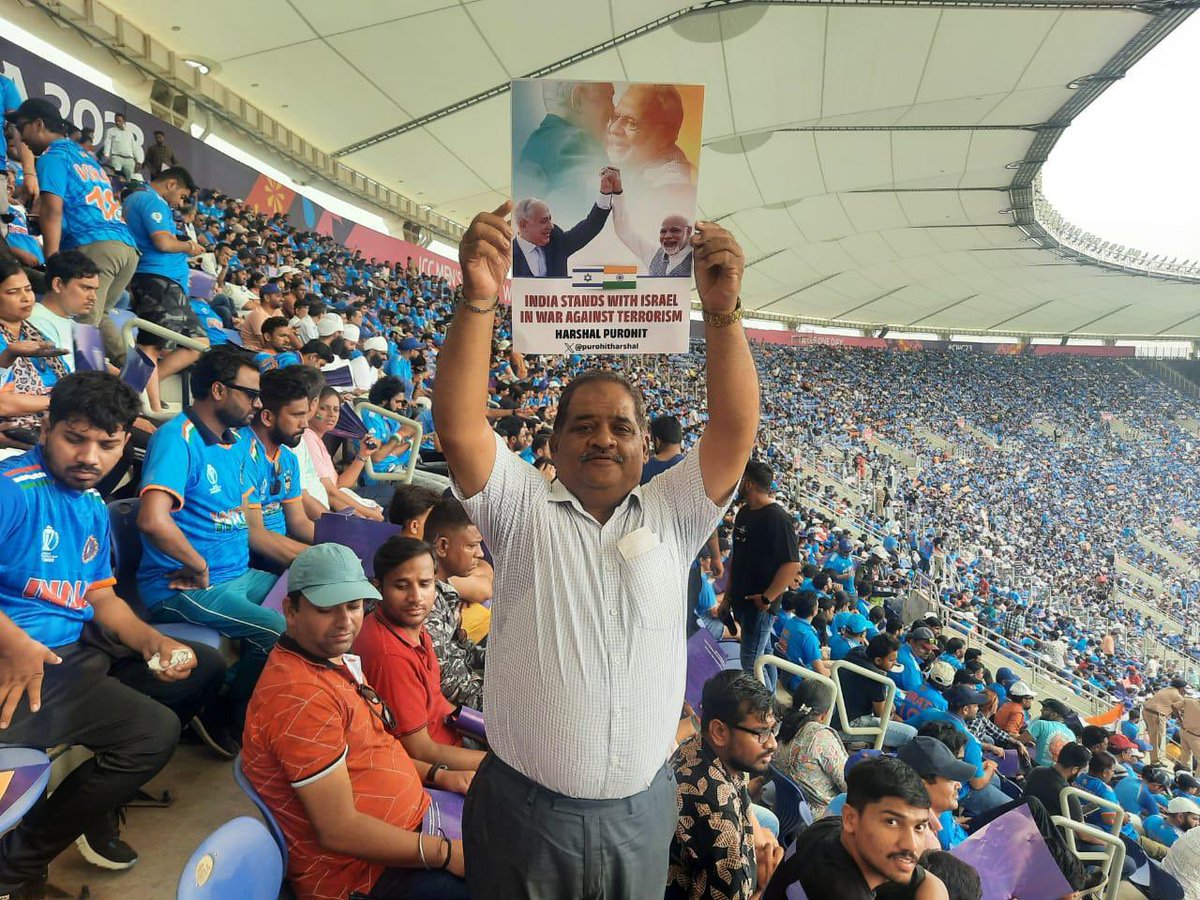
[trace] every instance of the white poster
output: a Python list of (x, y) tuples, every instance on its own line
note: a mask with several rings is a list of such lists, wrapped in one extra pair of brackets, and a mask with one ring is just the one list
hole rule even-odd
[(676, 353), (687, 351), (692, 288), (692, 246), (704, 93), (704, 86), (518, 79), (512, 87), (514, 229), (512, 303), (514, 345), (522, 353)]

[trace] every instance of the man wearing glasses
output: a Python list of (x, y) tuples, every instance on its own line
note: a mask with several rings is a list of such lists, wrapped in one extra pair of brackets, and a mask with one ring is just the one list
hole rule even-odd
[(462, 842), (444, 836), (432, 825), (431, 798), (424, 786), (462, 793), (470, 783), (470, 774), (411, 759), (395, 732), (398, 719), (365, 679), (361, 660), (349, 652), (363, 624), (365, 601), (381, 599), (352, 550), (341, 545), (321, 543), (302, 552), (289, 568), (289, 592), (283, 604), (287, 630), (271, 653), (247, 712), (242, 765), (245, 774), (281, 826), (288, 848), (287, 881), (298, 899), (365, 897), (378, 900), (467, 900)]
[(746, 778), (766, 775), (776, 748), (780, 726), (772, 693), (748, 672), (724, 671), (710, 679), (703, 688), (701, 733), (682, 743), (669, 762), (675, 773), (677, 801), (680, 815), (671, 847), (666, 900), (721, 896), (737, 900), (747, 900), (766, 884), (784, 853), (772, 834), (760, 826), (753, 812)]
[(248, 426), (262, 406), (259, 396), (259, 373), (251, 355), (237, 347), (223, 346), (205, 352), (191, 370), (190, 381), (193, 405), (160, 427), (150, 441), (143, 469), (138, 525), (143, 535), (143, 553), (138, 572), (139, 595), (153, 622), (187, 622), (207, 626), (242, 642), (241, 657), (230, 696), (235, 714), (240, 718), (267, 656), (285, 625), (280, 612), (260, 607), (277, 578), (272, 574), (250, 568), (247, 512), (255, 482), (250, 469), (250, 436), (238, 431)]

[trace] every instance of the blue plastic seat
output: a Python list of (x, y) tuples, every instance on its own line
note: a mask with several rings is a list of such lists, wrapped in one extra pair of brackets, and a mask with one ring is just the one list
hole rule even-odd
[(255, 805), (263, 819), (266, 827), (275, 842), (282, 860), (285, 872), (288, 860), (288, 853), (286, 839), (277, 821), (263, 799), (249, 782), (242, 768), (242, 757), (240, 752), (233, 762), (233, 774), (236, 783)]
[(35, 803), (43, 796), (50, 776), (51, 762), (47, 755), (40, 750), (26, 747), (0, 747), (0, 834), (6, 833), (15, 827)]
[[(108, 504), (112, 547), (112, 568), (117, 582), (116, 592), (143, 619), (147, 618), (145, 609), (140, 600), (137, 584), (137, 571), (142, 555), (141, 534), (137, 526), (140, 498), (114, 500)], [(221, 634), (214, 629), (204, 626), (186, 623), (169, 623), (155, 626), (160, 632), (179, 641), (204, 644), (218, 650), (221, 645)]]
[(227, 822), (206, 838), (191, 856), (180, 878), (177, 891), (177, 900), (224, 900), (235, 897), (241, 900), (277, 900), (283, 879), (283, 863), (271, 836), (263, 824), (246, 815)]
[(812, 811), (799, 785), (792, 779), (773, 764), (770, 767), (770, 774), (776, 790), (774, 810), (780, 821), (779, 842), (786, 847), (801, 825), (810, 825), (814, 819)]

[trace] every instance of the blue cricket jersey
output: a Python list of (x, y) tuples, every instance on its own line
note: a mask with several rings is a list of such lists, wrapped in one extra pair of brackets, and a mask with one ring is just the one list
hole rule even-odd
[(177, 235), (174, 215), (166, 201), (150, 186), (127, 197), (124, 206), (124, 217), (141, 256), (137, 268), (137, 273), (165, 277), (178, 284), (186, 294), (189, 286), (190, 272), (188, 265), (188, 254), (184, 252), (162, 252), (155, 245), (151, 236), (162, 231), (173, 238)]
[(275, 459), (271, 459), (265, 446), (250, 427), (241, 430), (241, 435), (249, 441), (249, 458), (247, 473), (254, 490), (250, 497), (250, 507), (261, 507), (264, 524), (268, 530), (287, 535), (287, 529), (283, 505), (301, 501), (301, 485), (298, 461), (294, 452), (286, 446), (279, 447)]
[[(140, 493), (155, 489), (164, 491), (174, 498), (172, 518), (196, 552), (208, 562), (210, 586), (220, 584), (241, 576), (249, 569), (249, 531), (241, 504), (254, 488), (247, 470), (249, 441), (232, 431), (218, 438), (187, 410), (161, 426), (150, 440), (143, 469)], [(152, 541), (143, 535), (143, 556), (137, 575), (143, 604), (151, 609), (176, 592), (168, 586), (169, 574), (183, 565), (157, 548)]]
[(111, 182), (95, 157), (71, 140), (64, 138), (52, 142), (46, 151), (37, 159), (36, 168), (41, 192), (59, 196), (62, 202), (62, 231), (60, 249), (71, 249), (101, 241), (113, 240), (137, 247), (124, 220), (120, 201), (113, 193)]
[(0, 463), (0, 538), (6, 549), (0, 557), (0, 610), (34, 639), (52, 649), (78, 640), (84, 624), (93, 618), (94, 611), (86, 598), (89, 591), (115, 584), (111, 567), (111, 546), (108, 511), (100, 495), (94, 490), (78, 491), (70, 489), (53, 477), (45, 466), (41, 446)]
[(8, 225), (7, 242), (9, 246), (22, 250), (34, 256), (42, 264), (46, 263), (42, 247), (39, 241), (30, 234), (28, 224), (28, 217), (24, 206), (11, 200), (8, 207), (8, 213), (12, 216), (12, 220)]

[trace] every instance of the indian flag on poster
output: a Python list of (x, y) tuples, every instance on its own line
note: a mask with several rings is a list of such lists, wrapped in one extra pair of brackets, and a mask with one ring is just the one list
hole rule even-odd
[(608, 290), (632, 290), (636, 289), (637, 266), (623, 266), (605, 265), (603, 269), (603, 289)]

